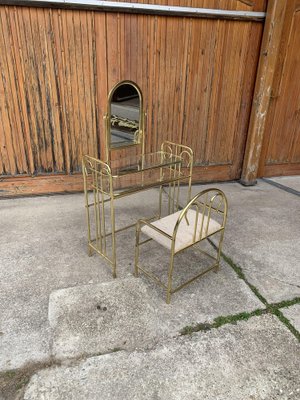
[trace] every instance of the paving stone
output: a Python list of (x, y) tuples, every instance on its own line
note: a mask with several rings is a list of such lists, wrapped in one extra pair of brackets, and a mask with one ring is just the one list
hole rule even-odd
[(74, 366), (62, 366), (38, 372), (31, 380), (24, 396), (24, 400), (64, 400), (68, 399), (85, 400), (155, 400), (194, 400), (198, 399), (213, 400), (239, 400), (243, 399), (260, 400), (298, 400), (300, 393), (300, 352), (299, 341), (273, 316), (265, 315), (232, 325), (228, 325), (210, 331), (169, 340), (148, 351), (120, 352), (91, 358)]
[(53, 334), (53, 355), (56, 359), (71, 358), (93, 354), (99, 354), (118, 349), (134, 349), (138, 347), (144, 348), (158, 341), (161, 335), (162, 321), (160, 323), (153, 304), (147, 292), (146, 287), (141, 281), (133, 278), (93, 285), (89, 285), (59, 290), (52, 293), (49, 302), (49, 319)]
[(300, 334), (300, 304), (296, 304), (294, 305), (286, 308), (282, 308), (281, 311), (285, 317), (289, 319), (292, 324), (298, 331)]

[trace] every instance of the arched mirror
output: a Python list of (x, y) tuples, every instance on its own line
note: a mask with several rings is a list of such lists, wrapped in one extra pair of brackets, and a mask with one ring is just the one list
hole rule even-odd
[(143, 137), (143, 126), (144, 122), (142, 93), (139, 88), (134, 82), (128, 81), (122, 81), (115, 85), (111, 91), (108, 100), (107, 126), (107, 140), (108, 150), (115, 149), (138, 144), (141, 144)]

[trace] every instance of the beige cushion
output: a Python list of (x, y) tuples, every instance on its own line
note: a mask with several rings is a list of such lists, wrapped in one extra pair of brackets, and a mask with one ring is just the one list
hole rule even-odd
[[(175, 244), (175, 253), (193, 244), (193, 240), (195, 225), (196, 211), (191, 209), (186, 213), (189, 224), (188, 226), (185, 217), (181, 221), (177, 232)], [(175, 213), (167, 216), (156, 221), (151, 224), (171, 236), (173, 235), (173, 230), (181, 212), (179, 211)], [(165, 236), (146, 225), (144, 225), (141, 230), (145, 234), (167, 248), (171, 250), (171, 240)], [(204, 215), (202, 230), (202, 239), (220, 230), (221, 225), (210, 217), (209, 227), (206, 234), (207, 222), (208, 218)], [(200, 240), (200, 233), (202, 222), (202, 214), (199, 212), (197, 226), (196, 241)]]

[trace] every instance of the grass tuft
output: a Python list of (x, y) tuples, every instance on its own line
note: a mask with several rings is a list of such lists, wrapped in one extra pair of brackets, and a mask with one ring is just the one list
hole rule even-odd
[(189, 326), (184, 327), (180, 332), (181, 335), (189, 335), (196, 332), (203, 331), (208, 331), (212, 329), (217, 329), (224, 325), (229, 324), (235, 324), (239, 321), (244, 321), (254, 316), (258, 316), (267, 313), (267, 309), (258, 309), (250, 313), (244, 312), (238, 314), (225, 316), (220, 316), (214, 319), (214, 322), (210, 324), (208, 323), (201, 323)]
[(266, 313), (266, 309), (258, 309), (254, 311), (249, 313), (250, 312), (243, 312), (238, 314), (226, 316), (221, 316), (214, 319), (214, 323), (212, 325), (213, 328), (218, 328), (226, 324), (235, 324), (239, 321), (246, 321), (252, 317), (255, 316), (259, 316)]
[(4, 372), (4, 376), (8, 378), (12, 378), (16, 376), (15, 375), (18, 373), (14, 370), (12, 370)]
[(116, 348), (113, 348), (111, 352), (118, 352), (123, 350), (123, 349), (119, 347), (114, 347)]
[(212, 329), (212, 325), (207, 323), (199, 323), (191, 326), (187, 326), (180, 330), (180, 334), (183, 335), (190, 335), (195, 332), (204, 331), (210, 331), (208, 330)]
[(297, 297), (291, 300), (284, 301), (277, 303), (273, 303), (272, 306), (276, 308), (282, 308), (289, 307), (296, 304), (300, 304), (300, 297)]
[(21, 378), (17, 384), (16, 385), (16, 389), (17, 391), (21, 389), (26, 385), (29, 383), (30, 379), (30, 377), (28, 376)]

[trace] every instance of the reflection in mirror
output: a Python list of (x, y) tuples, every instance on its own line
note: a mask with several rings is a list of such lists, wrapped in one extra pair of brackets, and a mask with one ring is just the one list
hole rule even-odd
[(140, 123), (140, 112), (141, 102), (140, 95), (136, 88), (131, 83), (125, 82), (117, 86), (110, 96), (110, 105), (109, 138), (110, 148), (122, 147), (138, 143), (139, 139)]

